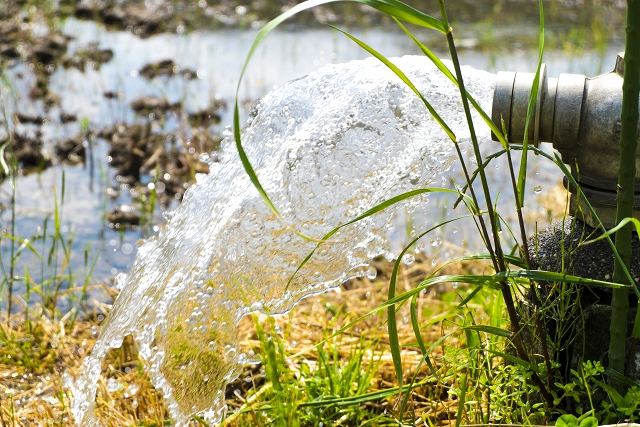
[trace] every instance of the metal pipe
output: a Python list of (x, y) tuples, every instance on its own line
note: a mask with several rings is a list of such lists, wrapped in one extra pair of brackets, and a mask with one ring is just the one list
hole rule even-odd
[[(541, 68), (538, 92), (533, 119), (528, 130), (528, 140), (537, 146), (541, 141), (552, 143), (554, 148), (559, 151), (564, 162), (570, 165), (573, 174), (606, 227), (615, 226), (616, 188), (618, 168), (623, 75), (624, 71), (624, 54), (620, 53), (617, 57), (615, 66), (612, 72), (591, 78), (576, 74), (562, 74), (557, 78), (547, 78), (546, 67)], [(492, 109), (492, 119), (497, 126), (506, 129), (508, 140), (513, 143), (523, 142), (529, 96), (535, 77), (533, 73), (500, 72), (497, 77)], [(571, 209), (573, 215), (580, 217), (592, 226), (596, 226), (595, 220), (575, 196), (575, 189), (569, 188), (572, 192)], [(640, 219), (640, 176), (636, 176), (634, 216)], [(640, 156), (636, 155), (637, 170), (640, 170)]]

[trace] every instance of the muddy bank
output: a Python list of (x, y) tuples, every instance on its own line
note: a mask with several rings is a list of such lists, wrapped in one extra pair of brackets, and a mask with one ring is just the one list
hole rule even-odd
[[(181, 33), (186, 31), (202, 29), (211, 30), (234, 27), (257, 27), (300, 2), (291, 0), (254, 0), (249, 3), (236, 0), (157, 0), (153, 1), (137, 0), (61, 0), (55, 10), (45, 10), (46, 13), (58, 19), (70, 16), (100, 22), (112, 30), (129, 31), (141, 37), (146, 37), (165, 32)], [(537, 20), (538, 14), (537, 3), (525, 0), (459, 0), (447, 2), (449, 15), (454, 21), (464, 23), (478, 23), (487, 19), (505, 22), (524, 20)], [(596, 20), (605, 20), (610, 28), (624, 24), (619, 12), (624, 8), (625, 2), (618, 0), (579, 0), (575, 1), (545, 0), (544, 4), (548, 16), (547, 23), (583, 24), (588, 24)], [(333, 24), (367, 27), (392, 23), (372, 8), (353, 2), (343, 2), (317, 7), (296, 17), (291, 21), (292, 25), (320, 25)], [(8, 0), (5, 12), (0, 12), (0, 19), (5, 19), (34, 7), (28, 0)], [(408, 4), (435, 16), (439, 16), (438, 3), (428, 4), (415, 0), (405, 0)]]

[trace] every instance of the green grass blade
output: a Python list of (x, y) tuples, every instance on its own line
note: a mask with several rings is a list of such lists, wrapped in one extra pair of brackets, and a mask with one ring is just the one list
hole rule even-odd
[[(387, 324), (390, 349), (398, 383), (402, 386), (403, 376), (401, 353), (396, 320), (396, 310), (395, 305), (390, 305), (387, 310), (388, 323)], [(396, 258), (392, 271), (389, 284), (388, 299), (393, 300), (396, 294), (397, 280), (399, 270), (402, 259), (408, 250), (413, 247), (416, 243), (430, 232), (447, 224), (462, 218), (458, 217), (438, 224), (421, 233), (407, 245), (403, 249)], [(421, 337), (419, 330), (414, 328), (414, 332), (418, 331), (416, 338), (421, 343)]]
[(460, 394), (458, 397), (458, 406), (456, 414), (455, 426), (458, 427), (462, 425), (462, 418), (464, 410), (466, 399), (466, 395), (468, 384), (467, 377), (467, 373), (465, 373), (461, 381)]
[[(470, 185), (472, 185), (479, 173), (483, 170), (487, 168), (491, 161), (501, 156), (507, 152), (507, 149), (502, 149), (485, 157), (481, 167), (477, 167), (472, 173), (470, 177), (470, 182), (466, 183), (461, 189), (461, 193), (465, 194)], [(462, 200), (462, 198), (458, 198), (454, 205), (454, 210)]]
[(19, 249), (18, 247), (17, 252), (21, 252), (22, 248), (26, 248), (35, 255), (38, 259), (42, 259), (41, 255), (38, 251), (31, 243), (28, 239), (23, 239), (16, 236), (13, 236), (7, 233), (2, 233), (0, 236), (1, 239), (8, 239), (20, 244)]
[(525, 122), (524, 137), (522, 147), (523, 147), (517, 183), (518, 199), (518, 203), (521, 209), (524, 205), (524, 200), (526, 185), (527, 159), (529, 146), (528, 141), (528, 132), (531, 120), (537, 107), (536, 102), (538, 95), (540, 79), (540, 75), (544, 50), (544, 10), (542, 0), (539, 0), (539, 18), (538, 57), (537, 67), (531, 92), (529, 98), (527, 110), (527, 116)]
[(383, 55), (367, 44), (353, 35), (332, 25), (331, 27), (340, 32), (349, 38), (370, 54), (380, 61), (398, 76), (419, 98), (421, 100), (432, 116), (441, 127), (450, 139), (455, 143), (457, 143), (457, 138), (455, 134), (433, 107), (412, 82), (404, 72)]
[(630, 285), (623, 284), (587, 278), (571, 275), (564, 273), (536, 270), (518, 270), (516, 271), (506, 271), (497, 273), (493, 276), (498, 280), (511, 279), (523, 279), (539, 281), (572, 283), (576, 284), (602, 287), (609, 288), (629, 288)]
[[(448, 266), (459, 262), (466, 261), (479, 261), (483, 260), (487, 261), (491, 261), (492, 259), (490, 254), (475, 254), (477, 255), (462, 256), (453, 258), (440, 265), (437, 269), (433, 271), (431, 275), (435, 275)], [(508, 264), (522, 269), (526, 269), (527, 267), (526, 263), (520, 258), (516, 256), (510, 255), (504, 255), (504, 258), (507, 263)]]
[[(409, 31), (407, 27), (398, 20), (394, 18), (394, 20), (399, 27), (418, 47), (432, 62), (455, 86), (459, 88), (459, 84), (458, 81), (454, 75), (438, 56), (433, 53), (426, 45), (416, 38), (414, 34)], [(471, 104), (494, 134), (496, 135), (503, 148), (507, 148), (507, 142), (503, 133), (479, 104), (469, 93), (465, 91), (465, 95)]]
[(345, 397), (325, 399), (308, 402), (303, 402), (298, 405), (298, 407), (313, 407), (333, 405), (338, 406), (347, 406), (361, 404), (368, 402), (387, 398), (402, 393), (412, 386), (414, 388), (427, 383), (429, 381), (421, 381), (411, 385), (407, 384), (407, 385), (390, 388), (371, 392), (359, 395)]
[(469, 302), (482, 290), (482, 286), (477, 286), (457, 305), (457, 308), (460, 309), (464, 307)]
[(579, 243), (579, 246), (585, 246), (607, 238), (608, 237), (613, 235), (619, 230), (623, 228), (630, 223), (634, 226), (637, 234), (640, 235), (640, 222), (637, 218), (628, 217), (630, 218), (625, 218), (620, 221), (614, 228), (608, 230), (602, 234), (597, 238), (582, 242)]
[(327, 233), (320, 239), (318, 241), (316, 245), (298, 266), (287, 282), (287, 290), (297, 274), (312, 257), (318, 249), (320, 245), (328, 240), (341, 229), (386, 209), (389, 207), (405, 200), (422, 194), (436, 192), (445, 193), (460, 194), (457, 190), (448, 189), (446, 188), (431, 187), (427, 188), (420, 188), (403, 193), (386, 200), (376, 205), (349, 221), (334, 228)]
[(464, 329), (467, 330), (482, 332), (502, 337), (509, 338), (513, 335), (511, 332), (505, 329), (493, 326), (485, 325), (473, 325), (469, 326), (465, 326)]
[(6, 148), (9, 144), (9, 142), (6, 143), (0, 146), (0, 167), (5, 176), (10, 176), (11, 171), (6, 161), (4, 156)]

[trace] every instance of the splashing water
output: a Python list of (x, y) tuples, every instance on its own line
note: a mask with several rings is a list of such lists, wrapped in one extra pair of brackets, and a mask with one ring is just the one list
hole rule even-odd
[[(343, 229), (323, 245), (287, 286), (290, 277), (315, 244), (292, 233), (291, 226), (316, 238), (390, 197), (415, 188), (439, 186), (455, 159), (455, 148), (418, 99), (394, 74), (374, 59), (327, 67), (278, 88), (259, 102), (244, 133), (244, 146), (264, 187), (285, 218), (279, 220), (267, 208), (245, 174), (231, 140), (226, 141), (209, 174), (198, 179), (159, 235), (143, 244), (90, 356), (84, 360), (83, 370), (77, 379), (66, 378), (73, 395), (72, 408), (77, 424), (84, 426), (100, 425), (93, 412), (101, 364), (109, 349), (120, 347), (125, 336), (132, 334), (154, 386), (163, 393), (175, 425), (185, 425), (196, 412), (209, 422), (218, 422), (225, 414), (224, 387), (237, 376), (245, 358), (237, 349), (236, 328), (241, 318), (251, 312), (281, 313), (291, 309), (299, 300), (338, 285), (354, 275), (367, 275), (369, 261), (376, 256), (394, 257), (394, 225), (409, 215), (434, 225), (441, 214), (430, 211), (426, 196), (417, 197)], [(424, 57), (404, 57), (393, 61), (408, 75), (460, 138), (468, 134), (457, 89)], [(494, 75), (465, 67), (464, 71), (467, 88), (488, 111), (494, 82)], [(488, 131), (481, 127), (482, 139), (488, 138)]]

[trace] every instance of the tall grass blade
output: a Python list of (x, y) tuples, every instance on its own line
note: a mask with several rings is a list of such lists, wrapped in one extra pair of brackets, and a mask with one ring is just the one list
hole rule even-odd
[(318, 249), (320, 245), (328, 240), (341, 229), (384, 210), (396, 204), (405, 200), (422, 194), (436, 192), (445, 193), (460, 194), (457, 190), (448, 189), (446, 188), (430, 187), (412, 190), (395, 196), (380, 203), (371, 208), (349, 221), (334, 228), (327, 233), (320, 239), (318, 241), (316, 245), (297, 267), (293, 274), (289, 278), (286, 289), (290, 286), (297, 274), (312, 257)]
[(466, 400), (466, 395), (468, 384), (467, 378), (469, 374), (465, 373), (461, 380), (460, 395), (458, 398), (458, 406), (456, 414), (455, 426), (458, 427), (462, 425), (462, 417), (464, 412), (464, 408)]
[(525, 123), (524, 137), (522, 146), (523, 148), (517, 183), (517, 189), (518, 195), (517, 199), (518, 207), (522, 208), (524, 204), (526, 181), (527, 163), (529, 143), (528, 138), (528, 133), (533, 116), (540, 113), (535, 111), (537, 107), (536, 103), (538, 96), (541, 70), (544, 51), (544, 45), (545, 31), (543, 2), (540, 0), (538, 1), (539, 9), (539, 22), (538, 45), (538, 61), (532, 89), (529, 98)]
[(390, 60), (360, 39), (349, 33), (334, 26), (330, 26), (345, 35), (374, 57), (380, 61), (392, 71), (419, 97), (434, 119), (441, 127), (450, 139), (455, 143), (457, 143), (457, 138), (455, 134), (433, 107), (412, 82), (405, 73), (396, 66)]
[[(398, 383), (402, 386), (403, 374), (400, 346), (396, 320), (396, 312), (395, 305), (390, 305), (387, 310), (388, 324), (387, 324), (390, 349)], [(454, 218), (454, 219), (443, 222), (436, 225), (421, 233), (407, 245), (403, 249), (398, 255), (394, 263), (390, 279), (388, 293), (388, 299), (391, 300), (395, 297), (397, 284), (397, 279), (401, 261), (408, 250), (409, 250), (422, 238), (434, 230), (461, 218)], [(420, 343), (419, 331), (416, 337)]]
[[(432, 52), (426, 45), (416, 38), (414, 34), (409, 31), (407, 27), (398, 20), (394, 18), (394, 20), (401, 30), (414, 42), (427, 58), (429, 58), (442, 74), (446, 76), (455, 86), (459, 88), (459, 83), (455, 76), (439, 57)], [(498, 138), (503, 147), (506, 148), (507, 142), (503, 133), (479, 104), (469, 93), (465, 91), (465, 95), (471, 104), (481, 117), (490, 129)]]
[(630, 288), (630, 285), (582, 277), (571, 275), (565, 273), (536, 270), (519, 270), (515, 271), (505, 271), (496, 273), (493, 277), (494, 277), (496, 281), (506, 279), (522, 279), (546, 282), (559, 282), (570, 283), (608, 288), (616, 289), (617, 288)]
[(424, 359), (432, 374), (435, 372), (435, 368), (430, 358), (421, 333), (420, 328), (417, 309), (417, 299), (418, 295), (414, 295), (411, 300), (410, 310), (412, 326), (417, 343), (420, 349)]
[[(620, 138), (619, 165), (617, 184), (617, 199), (616, 222), (620, 222), (624, 219), (633, 215), (635, 197), (636, 163), (639, 115), (640, 83), (640, 0), (627, 0), (627, 18), (624, 66), (624, 79), (622, 89), (621, 134)], [(610, 330), (609, 353), (609, 367), (624, 374), (627, 355), (627, 314), (629, 310), (629, 298), (627, 289), (613, 290), (611, 305), (612, 312)], [(628, 225), (621, 228), (616, 234), (615, 245), (620, 255), (620, 259), (616, 259), (614, 266), (613, 280), (619, 282), (628, 281), (623, 271), (630, 267), (632, 256), (632, 228)], [(614, 378), (610, 378), (612, 386), (622, 393), (625, 387)], [(640, 328), (640, 313), (637, 313), (634, 329), (634, 335)], [(626, 282), (637, 289), (634, 280)]]
[(467, 330), (475, 331), (479, 332), (483, 332), (501, 337), (511, 338), (512, 334), (510, 331), (505, 329), (488, 325), (472, 325), (470, 326), (465, 326), (464, 329)]

